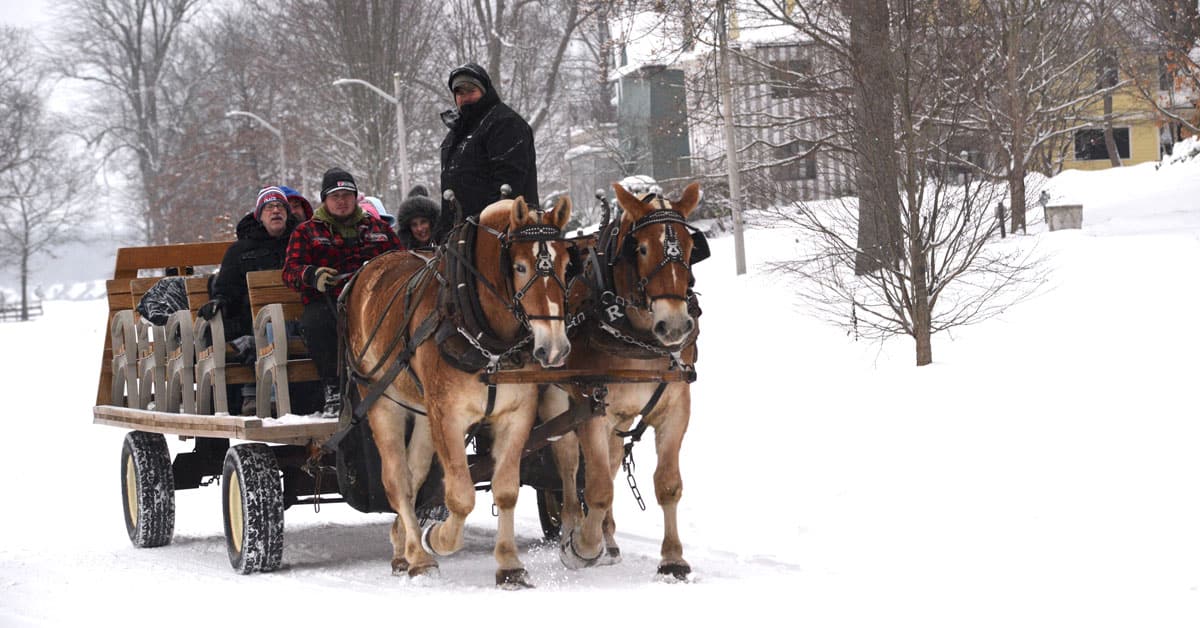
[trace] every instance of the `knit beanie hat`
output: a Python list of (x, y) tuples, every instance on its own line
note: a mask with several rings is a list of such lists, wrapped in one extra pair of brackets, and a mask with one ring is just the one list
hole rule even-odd
[(465, 72), (454, 76), (451, 82), (451, 91), (463, 84), (469, 84), (475, 86), (480, 92), (486, 92), (486, 88), (483, 86), (482, 82), (475, 77)]
[(285, 194), (279, 187), (273, 186), (262, 188), (258, 194), (254, 213), (255, 219), (261, 222), (262, 212), (265, 205), (270, 202), (277, 202), (282, 203), (286, 210), (290, 213), (288, 200)]
[(324, 173), (322, 181), (320, 197), (322, 204), (330, 193), (340, 190), (348, 190), (358, 194), (358, 189), (355, 180), (349, 173), (339, 168), (331, 168)]

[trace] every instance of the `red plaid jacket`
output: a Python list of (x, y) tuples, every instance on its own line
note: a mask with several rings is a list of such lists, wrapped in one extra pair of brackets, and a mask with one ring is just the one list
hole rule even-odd
[[(305, 271), (311, 267), (333, 267), (338, 274), (352, 273), (373, 257), (389, 251), (403, 248), (398, 236), (385, 222), (366, 214), (357, 225), (357, 239), (348, 240), (339, 235), (329, 224), (315, 218), (300, 224), (293, 233), (288, 244), (282, 277), (285, 284), (301, 293), (302, 301), (306, 304), (321, 298), (321, 293), (304, 283)], [(331, 296), (336, 297), (340, 294), (342, 283), (337, 283)]]

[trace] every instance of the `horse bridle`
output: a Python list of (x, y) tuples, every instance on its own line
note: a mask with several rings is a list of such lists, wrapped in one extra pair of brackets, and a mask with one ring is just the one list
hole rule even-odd
[(629, 257), (633, 267), (630, 273), (637, 273), (635, 253), (636, 241), (633, 236), (638, 230), (654, 224), (665, 224), (665, 236), (663, 242), (663, 258), (656, 267), (644, 276), (639, 276), (635, 285), (637, 292), (641, 295), (644, 306), (648, 308), (656, 299), (672, 299), (687, 302), (688, 294), (665, 293), (653, 295), (647, 294), (646, 289), (650, 281), (670, 264), (677, 264), (682, 266), (687, 276), (691, 278), (691, 264), (683, 257), (683, 249), (676, 232), (676, 223), (684, 229), (688, 228), (686, 220), (678, 212), (668, 208), (662, 197), (655, 195), (654, 200), (658, 203), (659, 209), (655, 210), (635, 221), (626, 235), (622, 247), (622, 257)]
[[(532, 330), (530, 320), (567, 321), (566, 304), (567, 286), (554, 272), (553, 258), (550, 253), (548, 242), (565, 240), (561, 230), (557, 226), (538, 223), (520, 227), (513, 231), (497, 231), (468, 218), (478, 227), (496, 237), (501, 242), (501, 265), (508, 268), (504, 273), (506, 286), (512, 296), (512, 301), (507, 307), (516, 319), (528, 330)], [(550, 277), (559, 286), (563, 296), (562, 310), (563, 314), (559, 316), (528, 314), (523, 304), (523, 298), (538, 279), (542, 279)], [(518, 291), (512, 282), (512, 264), (510, 250), (511, 245), (517, 242), (537, 242), (537, 248), (533, 275)], [(503, 301), (505, 298), (480, 275), (483, 284)], [(538, 213), (540, 219), (541, 210), (531, 210)]]

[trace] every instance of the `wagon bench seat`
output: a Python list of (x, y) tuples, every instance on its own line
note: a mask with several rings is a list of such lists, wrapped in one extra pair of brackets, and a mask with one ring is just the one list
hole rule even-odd
[(107, 405), (94, 406), (94, 423), (147, 432), (198, 437), (227, 438), (285, 444), (306, 444), (310, 442), (322, 443), (338, 429), (338, 418), (330, 418), (289, 416), (281, 419), (262, 418), (225, 415), (174, 414)]

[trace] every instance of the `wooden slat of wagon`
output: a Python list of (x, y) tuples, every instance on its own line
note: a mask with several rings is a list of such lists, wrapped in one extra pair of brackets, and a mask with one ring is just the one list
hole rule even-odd
[(518, 384), (522, 383), (555, 384), (590, 383), (594, 384), (615, 383), (670, 383), (685, 382), (690, 383), (695, 381), (695, 371), (667, 370), (641, 370), (635, 369), (613, 370), (565, 369), (557, 370), (527, 371), (502, 371), (489, 375), (485, 374), (480, 376), (483, 381), (498, 384)]
[(321, 444), (338, 429), (338, 419), (299, 419), (295, 421), (283, 421), (250, 417), (227, 415), (216, 416), (212, 415), (179, 414), (104, 405), (94, 407), (94, 423), (150, 432), (197, 437), (227, 438), (285, 444), (304, 444), (311, 440)]

